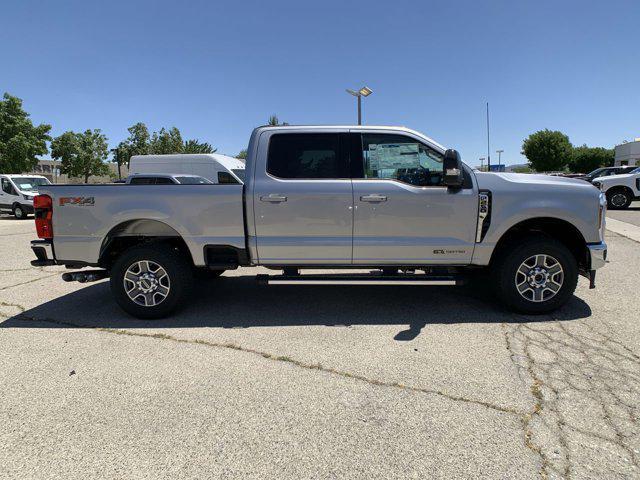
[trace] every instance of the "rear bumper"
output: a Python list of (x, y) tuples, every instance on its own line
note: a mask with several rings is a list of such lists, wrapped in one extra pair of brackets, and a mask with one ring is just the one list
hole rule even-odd
[(607, 246), (605, 242), (594, 244), (588, 244), (587, 247), (589, 251), (590, 257), (590, 270), (596, 270), (605, 266), (606, 262), (607, 254)]
[(57, 263), (55, 259), (52, 242), (49, 240), (32, 240), (31, 243), (31, 248), (38, 259), (30, 261), (32, 266), (47, 266), (56, 265)]

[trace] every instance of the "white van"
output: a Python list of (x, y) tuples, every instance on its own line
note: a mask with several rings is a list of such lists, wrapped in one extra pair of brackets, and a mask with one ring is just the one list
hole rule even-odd
[(44, 185), (50, 185), (51, 183), (45, 176), (24, 174), (20, 175), (16, 174), (0, 174), (0, 212), (11, 213), (17, 218), (22, 219), (26, 218), (28, 214), (32, 214), (34, 210), (33, 205), (33, 197), (38, 194), (38, 187)]
[(159, 173), (172, 174), (187, 174), (198, 175), (208, 179), (215, 183), (244, 183), (245, 164), (236, 158), (218, 154), (172, 154), (170, 155), (140, 155), (132, 156), (130, 161), (129, 174), (155, 174)]

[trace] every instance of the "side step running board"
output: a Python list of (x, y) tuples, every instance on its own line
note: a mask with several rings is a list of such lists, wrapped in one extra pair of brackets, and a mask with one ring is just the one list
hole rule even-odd
[(266, 275), (262, 274), (257, 276), (258, 283), (265, 285), (411, 285), (422, 286), (426, 285), (437, 286), (450, 286), (461, 285), (465, 283), (463, 278), (451, 276), (409, 275), (397, 275), (387, 276), (371, 274), (353, 275), (298, 275), (288, 276), (282, 275), (278, 276)]

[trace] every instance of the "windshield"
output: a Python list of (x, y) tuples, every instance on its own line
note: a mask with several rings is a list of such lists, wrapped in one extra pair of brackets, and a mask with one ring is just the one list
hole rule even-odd
[(597, 176), (597, 175), (605, 170), (605, 168), (599, 168), (587, 174), (587, 176), (593, 178)]
[(243, 183), (245, 179), (245, 169), (232, 169), (232, 171)]
[(640, 173), (640, 167), (634, 169), (627, 173), (633, 174), (637, 174)]
[(47, 178), (31, 177), (13, 177), (12, 180), (19, 190), (24, 191), (36, 191), (39, 186), (50, 185), (50, 183)]
[(179, 184), (199, 185), (202, 184), (214, 184), (209, 180), (203, 177), (191, 176), (178, 176), (174, 177)]

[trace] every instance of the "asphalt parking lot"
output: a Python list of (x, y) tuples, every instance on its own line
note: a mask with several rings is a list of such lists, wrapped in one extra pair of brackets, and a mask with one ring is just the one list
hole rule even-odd
[[(476, 291), (444, 287), (258, 287), (249, 268), (198, 284), (192, 305), (171, 319), (144, 322), (127, 317), (112, 302), (106, 281), (91, 284), (65, 283), (59, 279), (62, 268), (31, 268), (29, 241), (35, 237), (33, 222), (0, 217), (0, 470), (2, 478), (278, 478), (640, 478), (640, 301), (640, 244), (609, 231), (609, 265), (598, 273), (598, 289), (590, 290), (582, 277), (570, 305), (552, 315), (529, 317), (509, 313)], [(640, 218), (640, 212), (631, 210), (623, 213)]]

